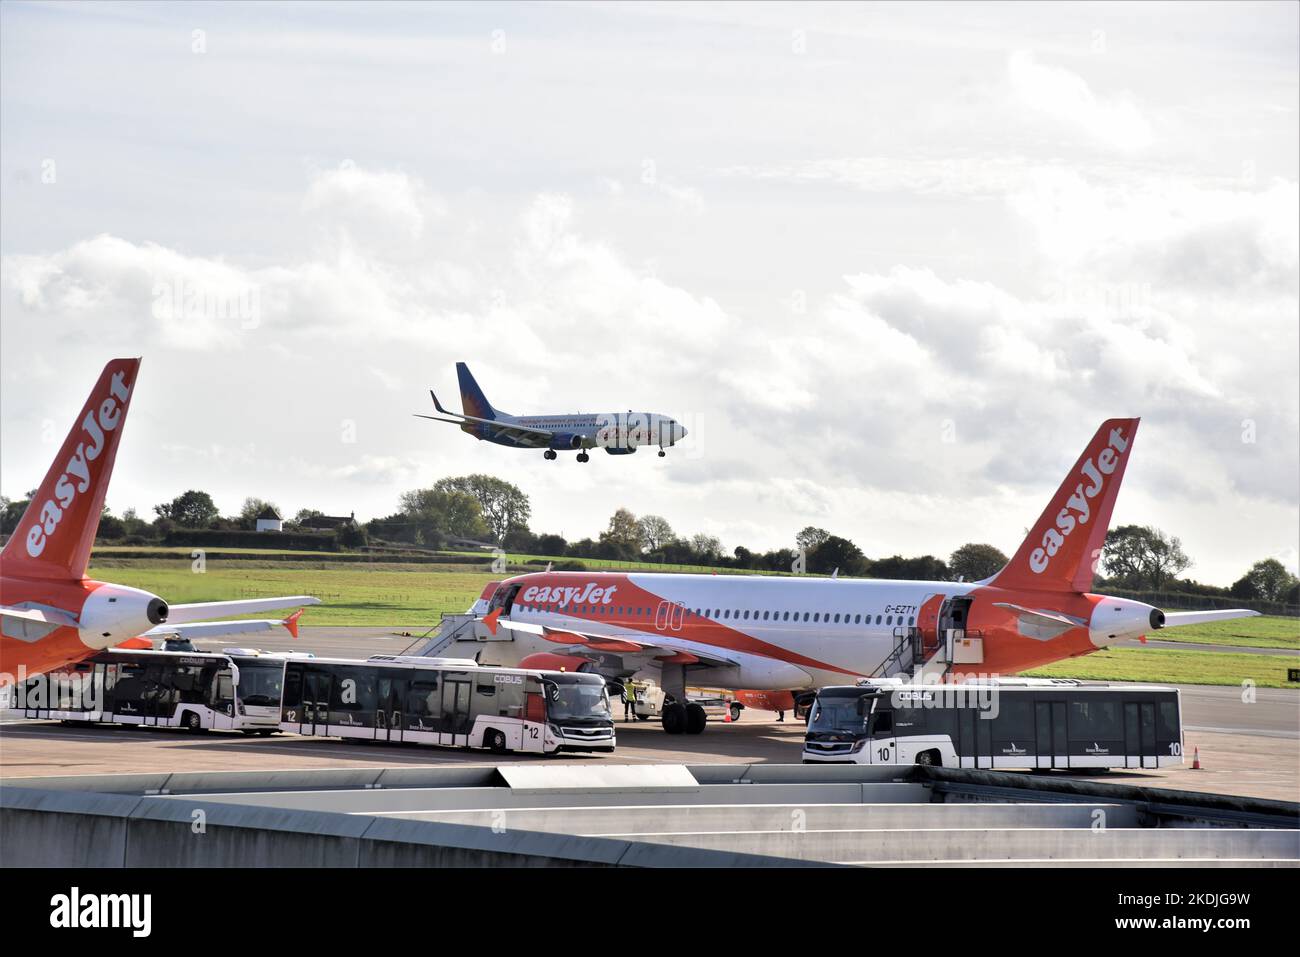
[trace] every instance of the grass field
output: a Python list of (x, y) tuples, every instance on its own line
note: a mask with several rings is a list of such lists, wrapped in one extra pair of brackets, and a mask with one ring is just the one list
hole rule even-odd
[(1235, 646), (1288, 649), (1300, 649), (1300, 619), (1268, 616), (1238, 619), (1194, 625), (1159, 631), (1148, 637), (1151, 643), (1168, 641)]
[(1062, 677), (1112, 681), (1134, 681), (1171, 684), (1239, 685), (1249, 678), (1259, 687), (1296, 688), (1296, 684), (1287, 682), (1287, 668), (1300, 667), (1300, 660), (1293, 656), (1170, 650), (1149, 647), (1145, 648), (1102, 650), (1088, 655), (1059, 662), (1026, 672), (1029, 677)]

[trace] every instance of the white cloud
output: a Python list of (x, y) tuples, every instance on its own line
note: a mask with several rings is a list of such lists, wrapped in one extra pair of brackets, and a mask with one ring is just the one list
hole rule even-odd
[(1138, 151), (1149, 147), (1155, 139), (1149, 123), (1129, 96), (1123, 94), (1112, 97), (1103, 97), (1095, 94), (1083, 78), (1067, 69), (1039, 63), (1031, 52), (1017, 50), (1008, 60), (1008, 78), (1014, 101), (1024, 107), (1037, 112), (1066, 127), (1078, 130), (1095, 142), (1121, 151)]

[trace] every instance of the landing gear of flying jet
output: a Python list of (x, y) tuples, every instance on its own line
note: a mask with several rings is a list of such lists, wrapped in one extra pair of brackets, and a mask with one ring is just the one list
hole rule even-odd
[(659, 458), (660, 457), (665, 457), (666, 453), (664, 449), (660, 449), (658, 453)]
[(578, 462), (583, 463), (589, 462), (590, 455), (584, 451), (579, 453), (576, 457)]
[(557, 454), (555, 450), (547, 449), (544, 453), (544, 458), (547, 460), (554, 460), (557, 458)]

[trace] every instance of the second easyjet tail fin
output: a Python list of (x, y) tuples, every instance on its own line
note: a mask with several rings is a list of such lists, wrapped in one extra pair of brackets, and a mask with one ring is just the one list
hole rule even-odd
[(83, 579), (99, 523), (113, 466), (141, 359), (113, 359), (106, 366), (42, 482), (27, 507), (19, 523), (0, 554), (4, 574), (53, 579)]
[(1085, 592), (1090, 590), (1101, 555), (1114, 506), (1139, 422), (1137, 418), (1107, 420), (1103, 423), (1072, 468), (1012, 559), (989, 583), (1002, 588)]

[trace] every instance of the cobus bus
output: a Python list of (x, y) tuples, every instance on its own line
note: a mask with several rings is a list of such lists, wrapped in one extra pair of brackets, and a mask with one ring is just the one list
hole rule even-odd
[(590, 674), (481, 666), (471, 660), (375, 655), (364, 661), (320, 658), (286, 662), (280, 729), (300, 734), (522, 752), (613, 752), (615, 745), (614, 724), (603, 678)]
[(1175, 688), (1137, 685), (1111, 685), (1047, 679), (990, 679), (956, 684), (915, 684), (871, 679), (854, 686), (824, 687), (818, 694), (809, 719), (803, 753), (804, 763), (915, 764), (965, 768), (1095, 769), (1110, 768), (1159, 768), (1183, 763), (1179, 691)]
[(108, 649), (58, 672), (35, 676), (13, 690), (9, 707), (26, 718), (183, 728), (195, 731), (214, 729), (268, 735), (278, 731), (284, 657), (239, 648), (237, 653), (215, 652), (119, 651)]

